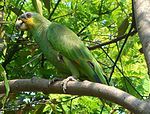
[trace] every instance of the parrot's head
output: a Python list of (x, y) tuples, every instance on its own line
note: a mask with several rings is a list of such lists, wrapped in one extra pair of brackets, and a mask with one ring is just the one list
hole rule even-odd
[(44, 18), (39, 14), (37, 13), (27, 12), (19, 16), (17, 20), (15, 25), (18, 30), (23, 30), (21, 31), (28, 30), (29, 30), (33, 28), (37, 25), (39, 24), (37, 23), (42, 23), (40, 21)]

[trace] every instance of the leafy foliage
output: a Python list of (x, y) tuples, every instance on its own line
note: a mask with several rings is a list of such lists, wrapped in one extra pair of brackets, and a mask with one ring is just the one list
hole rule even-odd
[[(104, 45), (91, 51), (95, 57), (99, 62), (103, 68), (104, 71), (108, 77), (113, 82), (114, 86), (130, 93), (134, 95), (143, 99), (147, 97), (149, 93), (149, 81), (147, 73), (147, 70), (143, 54), (141, 54), (139, 50), (141, 46), (138, 36), (136, 34), (132, 35), (128, 32), (131, 26), (132, 20), (131, 13), (132, 13), (130, 0), (61, 0), (8, 0), (6, 1), (0, 1), (0, 61), (7, 74), (8, 79), (26, 78), (30, 78), (34, 76), (46, 78), (51, 78), (55, 75), (59, 75), (55, 68), (46, 59), (42, 54), (36, 43), (32, 40), (32, 36), (26, 32), (20, 32), (15, 29), (14, 25), (17, 18), (22, 12), (31, 11), (36, 11), (41, 13), (47, 18), (52, 21), (60, 23), (66, 26), (74, 31), (84, 42), (87, 47), (91, 47), (106, 42), (111, 41), (120, 36), (124, 36), (127, 33), (129, 37), (124, 47), (124, 39), (117, 40), (113, 43), (107, 43)], [(102, 103), (99, 99), (91, 97), (81, 97), (61, 95), (47, 95), (40, 92), (36, 92), (32, 93), (28, 92), (21, 92), (23, 93), (10, 94), (5, 106), (2, 110), (7, 114), (20, 113), (33, 113), (37, 114), (44, 113), (70, 113), (74, 114), (83, 113), (90, 113), (94, 114), (103, 112), (104, 114), (113, 113), (122, 113), (128, 111), (115, 104), (111, 106)], [(120, 58), (115, 64), (115, 61), (119, 54)], [(0, 80), (3, 81), (2, 72), (1, 74)], [(123, 52), (120, 51), (123, 46)]]

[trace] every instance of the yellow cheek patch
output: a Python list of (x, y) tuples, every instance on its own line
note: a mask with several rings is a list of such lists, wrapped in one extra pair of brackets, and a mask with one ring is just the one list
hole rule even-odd
[(27, 25), (29, 29), (33, 27), (34, 25), (33, 19), (31, 18), (27, 18), (29, 19), (22, 19), (22, 20), (26, 25), (26, 27)]

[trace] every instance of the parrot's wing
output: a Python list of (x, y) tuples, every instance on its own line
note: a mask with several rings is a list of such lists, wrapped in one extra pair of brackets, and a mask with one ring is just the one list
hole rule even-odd
[(84, 44), (78, 37), (75, 33), (66, 27), (63, 26), (55, 23), (52, 23), (49, 28), (48, 31), (48, 36), (47, 36), (49, 41), (55, 50), (56, 50), (68, 58), (75, 61), (78, 59), (79, 59), (88, 60), (86, 61), (93, 59), (93, 57), (89, 51), (85, 46)]
[(63, 26), (59, 24), (53, 23), (51, 23), (47, 32), (47, 34), (48, 40), (54, 49), (56, 50), (61, 54), (70, 60), (84, 75), (88, 76), (88, 77), (91, 81), (95, 81), (99, 82), (106, 83), (106, 81), (102, 73), (102, 69), (101, 71), (100, 67), (95, 59), (87, 48), (84, 44), (78, 37), (75, 33), (66, 27)]

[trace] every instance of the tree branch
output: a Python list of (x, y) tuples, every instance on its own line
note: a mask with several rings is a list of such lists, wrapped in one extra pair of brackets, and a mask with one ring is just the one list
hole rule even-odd
[[(90, 82), (88, 81), (81, 82), (75, 81), (69, 81), (67, 85), (67, 89), (65, 94), (77, 95), (86, 96), (92, 96), (104, 98), (104, 99), (109, 100), (122, 106), (134, 113), (137, 114), (149, 114), (150, 112), (149, 107), (150, 109), (150, 103), (140, 100), (129, 94), (125, 92), (114, 87), (108, 86), (103, 84)], [(21, 79), (11, 80), (9, 81), (10, 87), (10, 92), (13, 93), (17, 93), (23, 91), (41, 91), (45, 93), (51, 93), (64, 94), (62, 88), (62, 81), (58, 81), (53, 84), (50, 87), (49, 84), (49, 80), (43, 79), (33, 78), (35, 79)], [(4, 82), (0, 82), (0, 94), (5, 93), (5, 91)]]
[[(126, 34), (121, 36), (120, 36), (116, 38), (106, 42), (104, 42), (100, 44), (98, 44), (94, 46), (88, 47), (89, 50), (92, 50), (102, 47), (102, 46), (114, 43), (116, 43), (116, 42), (121, 40), (127, 37), (128, 34)], [(138, 32), (135, 30), (131, 32), (130, 31), (129, 35), (132, 36)]]

